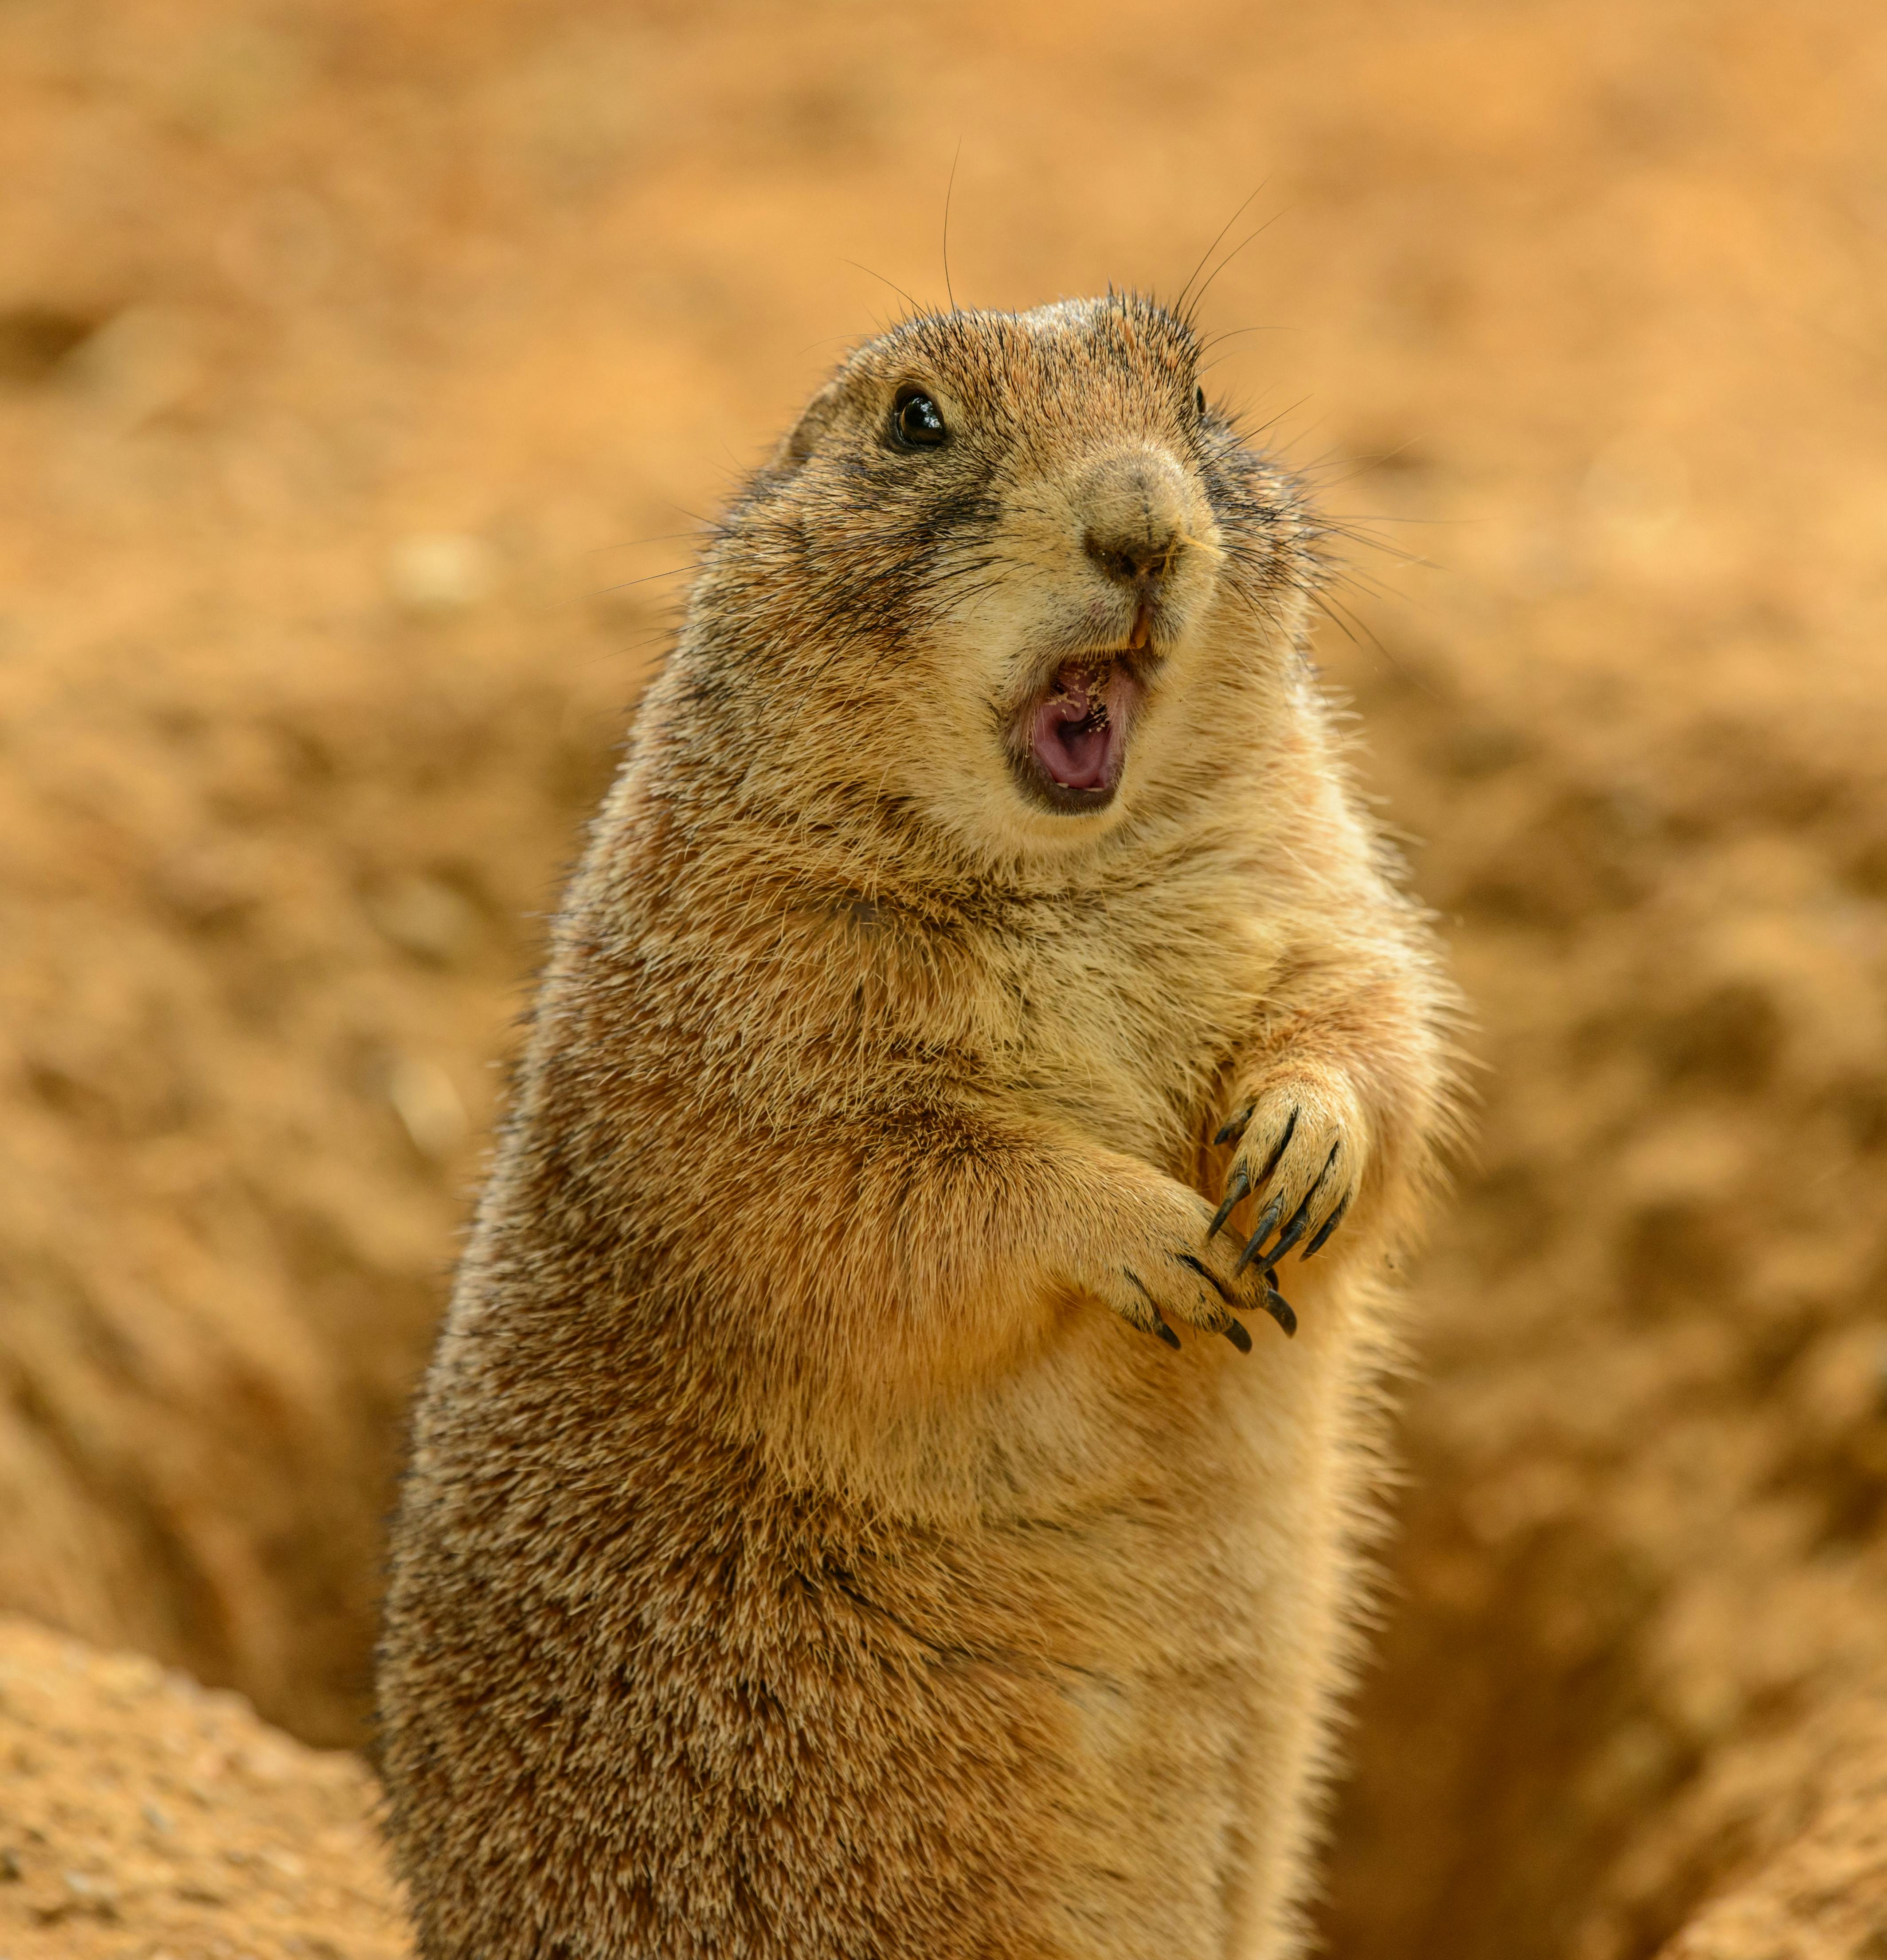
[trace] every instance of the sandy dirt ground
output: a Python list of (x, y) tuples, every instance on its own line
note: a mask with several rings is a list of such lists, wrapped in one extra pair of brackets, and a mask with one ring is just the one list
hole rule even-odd
[(258, 1960), (394, 1960), (409, 1950), (399, 1906), (380, 1850), (371, 1777), (350, 1751), (313, 1751), (260, 1723), (241, 1696), (209, 1690), (139, 1654), (103, 1653), (17, 1619), (0, 1616), (0, 1750), (7, 1764), (7, 1795), (0, 1820), (0, 1947), (14, 1960), (111, 1960), (127, 1954), (201, 1960), (245, 1952)]
[[(1171, 292), (1255, 187), (1207, 304), (1217, 390), (1315, 477), (1357, 539), (1318, 649), (1477, 1009), (1481, 1142), (1411, 1286), (1416, 1350), (1379, 1662), (1359, 1701), (1353, 1779), (1335, 1828), (1327, 1930), (1341, 1960), (1881, 1958), (1887, 1582), (1887, 18), (1859, 5), (1339, 0), (1325, 5), (612, 5), (499, 0), (0, 0), (0, 1605), (241, 1694), (309, 1745), (360, 1742), (385, 1501), (546, 909), (670, 617), (694, 531), (850, 339), (917, 296), (942, 300), (944, 192), (955, 158), (949, 275), (964, 301), (1017, 305), (1119, 282)], [(187, 1955), (163, 1927), (73, 1912), (97, 1947), (30, 1946), (0, 1865), (3, 1951)]]

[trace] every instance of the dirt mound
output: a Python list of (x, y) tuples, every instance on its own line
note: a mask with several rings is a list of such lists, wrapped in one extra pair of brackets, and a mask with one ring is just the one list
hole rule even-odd
[(1360, 532), (1441, 562), (1431, 573), (1360, 543), (1320, 654), (1362, 711), (1369, 756), (1481, 1013), (1485, 1103), (1480, 1151), (1420, 1273), (1402, 1537), (1332, 1872), (1332, 1939), (1343, 1957), (1616, 1960), (1656, 1952), (1709, 1896), (1777, 1911), (1860, 1849), (1831, 1736), (1869, 1704), (1887, 1599), (1887, 370), (1878, 97), (1887, 25), (1851, 6), (1341, 0), (1315, 10), (1201, 0), (1181, 33), (1134, 5), (753, 8), (124, 0), (108, 11), (19, 0), (0, 11), (0, 170), (36, 189), (0, 218), (0, 1601), (233, 1686), (307, 1739), (358, 1738), (388, 1481), (544, 910), (658, 638), (685, 533), (887, 294), (848, 261), (937, 295), (942, 189), (960, 137), (950, 247), (956, 291), (1004, 304), (1131, 279), (1172, 290), (1251, 182), (1270, 230), (1212, 288), (1214, 326), (1283, 328), (1221, 344), (1210, 383), (1316, 467)]
[(1430, 830), (1424, 886), (1450, 912), (1488, 1058), (1479, 1158), (1422, 1275), (1423, 1370), (1405, 1430), (1411, 1468), (1384, 1652), (1360, 1712), (1358, 1758), (1332, 1886), (1340, 1952), (1621, 1956), (1650, 1952), (1743, 1851), (1749, 1834), (1706, 1828), (1688, 1806), (1727, 1761), (1786, 1815), (1799, 1731), (1877, 1678), (1887, 1608), (1887, 1325), (1878, 1122), (1886, 917), (1866, 881), (1886, 807), (1865, 759), (1887, 733), (1877, 710), (1739, 702), (1735, 718), (1663, 728), (1638, 704), (1593, 759), (1524, 736), (1567, 703), (1534, 677), (1525, 722), (1484, 685), (1469, 699), (1435, 670), (1399, 710), (1445, 756), (1467, 726), (1506, 763), (1489, 770), (1477, 746), (1465, 781), (1402, 781), (1396, 800)]
[(0, 936), (17, 952), (0, 983), (10, 1101), (0, 1140), (0, 1279), (6, 1294), (0, 1508), (14, 1521), (0, 1542), (0, 1597), (98, 1638), (132, 1642), (243, 1691), (310, 1739), (336, 1743), (358, 1737), (385, 1506), (407, 1396), (435, 1314), (532, 928), (571, 832), (570, 807), (600, 780), (607, 752), (600, 737), (572, 755), (570, 703), (527, 675), (496, 676), (368, 618), (385, 665), (234, 687), (128, 651), (85, 661), (63, 698), (14, 707), (0, 801)]
[[(1615, 1904), (1639, 1910), (1659, 1895), (1688, 1895), (1705, 1901), (1660, 1952), (1661, 1960), (1768, 1960), (1783, 1954), (1809, 1960), (1874, 1960), (1887, 1949), (1887, 1701), (1876, 1693), (1834, 1701), (1793, 1731), (1725, 1749), (1621, 1860), (1609, 1885)], [(1617, 1949), (1601, 1935), (1586, 1950)]]
[(1736, 1775), (1712, 1776), (1702, 1802), (1686, 1802), (1686, 1810), (1712, 1812), (1709, 1826), (1736, 1842), (1755, 1827), (1772, 1840), (1760, 1863), (1738, 1882), (1714, 1895), (1661, 1953), (1660, 1960), (1768, 1960), (1783, 1954), (1806, 1960), (1876, 1960), (1887, 1948), (1887, 1723), (1877, 1702), (1840, 1710), (1838, 1740), (1822, 1732), (1834, 1724), (1819, 1723), (1790, 1751), (1792, 1761), (1774, 1766), (1756, 1792), (1741, 1787)]
[(315, 1752), (261, 1723), (239, 1695), (208, 1690), (140, 1655), (105, 1654), (11, 1617), (0, 1618), (0, 1755), (7, 1764), (6, 1800), (0, 1819), (0, 1943), (14, 1960), (119, 1960), (128, 1954), (198, 1960), (236, 1954), (269, 1960), (392, 1960), (410, 1949), (371, 1815), (374, 1786), (358, 1759), (343, 1752)]

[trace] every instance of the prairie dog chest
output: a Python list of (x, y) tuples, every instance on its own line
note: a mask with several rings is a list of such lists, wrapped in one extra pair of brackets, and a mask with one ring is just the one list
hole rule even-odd
[(1240, 919), (1184, 921), (1179, 905), (1150, 901), (1143, 892), (1131, 906), (1097, 902), (1065, 909), (1048, 926), (1018, 939), (1002, 981), (1009, 1011), (1000, 1063), (1011, 1085), (1038, 1108), (1077, 1124), (1101, 1142), (1156, 1162), (1188, 1147), (1203, 1096), (1249, 1018), (1261, 954)]

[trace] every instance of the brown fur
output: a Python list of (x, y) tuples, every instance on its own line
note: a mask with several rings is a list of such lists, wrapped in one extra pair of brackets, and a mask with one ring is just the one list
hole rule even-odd
[[(1194, 399), (1198, 348), (1188, 326), (1146, 301), (1115, 297), (1016, 316), (962, 312), (906, 322), (851, 358), (721, 526), (561, 917), (511, 1117), (426, 1388), (396, 1536), (380, 1685), (392, 1833), (427, 1960), (546, 1955), (816, 1960), (1268, 1960), (1297, 1951), (1334, 1701), (1345, 1682), (1384, 1306), (1376, 1275), (1410, 1228), (1446, 1110), (1446, 994), (1427, 937), (1350, 793), (1303, 642), (1320, 533), (1296, 485)], [(1072, 814), (1024, 793), (1014, 730), (1062, 663), (1128, 642), (1137, 603), (1084, 544), (1159, 520), (1173, 535), (1118, 795)], [(1317, 1262), (1280, 1271), (1303, 1323), (1294, 1343), (1258, 1313), (1249, 1355), (1224, 1330), (1263, 1300), (1262, 1266), (1234, 1271), (1260, 1201), (1316, 1190), (1308, 1223), (1356, 1201)], [(912, 453), (891, 439), (895, 390), (915, 380), (941, 405), (950, 441)], [(1208, 1243), (1209, 1203), (1240, 1166), (1261, 1189)]]

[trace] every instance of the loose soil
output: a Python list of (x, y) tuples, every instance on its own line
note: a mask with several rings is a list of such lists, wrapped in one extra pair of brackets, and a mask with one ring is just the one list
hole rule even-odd
[(397, 1899), (385, 1870), (373, 1808), (375, 1785), (351, 1752), (313, 1751), (262, 1723), (240, 1695), (209, 1690), (139, 1654), (104, 1654), (11, 1617), (0, 1617), (0, 1753), (7, 1762), (6, 1799), (0, 1819), (0, 1940), (11, 1960), (224, 1959), (236, 1952), (266, 1960), (397, 1960), (410, 1949)]
[(1123, 282), (1171, 293), (1254, 185), (1208, 301), (1217, 390), (1314, 475), (1357, 535), (1319, 650), (1479, 1015), (1480, 1143), (1411, 1285), (1417, 1351), (1378, 1664), (1363, 1694), (1332, 1869), (1329, 1939), (1342, 1960), (1597, 1960), (1887, 1952), (1879, 1886), (1887, 1542), (1887, 18), (1834, 1), (1539, 0), (1122, 5), (585, 5), (574, 0), (4, 0), (1, 16), (0, 498), (0, 1602), (231, 1689), (310, 1744), (357, 1744), (400, 1414), (434, 1323), (547, 907), (666, 629), (695, 530), (851, 336), (945, 283), (941, 221), (953, 161), (949, 279), (966, 301), (1013, 305)]

